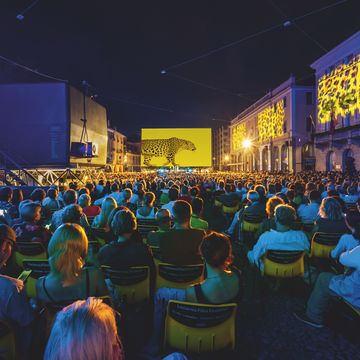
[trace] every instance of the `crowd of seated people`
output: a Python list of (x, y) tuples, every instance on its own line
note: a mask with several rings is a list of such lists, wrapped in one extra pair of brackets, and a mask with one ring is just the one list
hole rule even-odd
[[(91, 298), (109, 297), (115, 310), (121, 293), (116, 293), (109, 279), (105, 279), (102, 265), (118, 270), (136, 266), (149, 266), (154, 310), (154, 330), (160, 336), (168, 299), (176, 299), (196, 303), (219, 304), (241, 301), (242, 277), (239, 270), (231, 266), (233, 262), (240, 268), (248, 267), (261, 272), (264, 266), (264, 258), (269, 250), (301, 251), (311, 256), (311, 237), (317, 232), (339, 234), (339, 241), (329, 256), (345, 268), (345, 274), (315, 269), (312, 293), (303, 312), (296, 312), (297, 319), (316, 327), (323, 327), (329, 301), (334, 297), (341, 297), (354, 307), (360, 309), (359, 291), (360, 287), (360, 238), (359, 190), (357, 178), (338, 173), (311, 173), (294, 174), (248, 173), (195, 174), (177, 173), (160, 176), (156, 174), (121, 174), (109, 176), (108, 181), (91, 182), (82, 187), (74, 182), (44, 189), (38, 187), (32, 191), (18, 188), (0, 187), (0, 273), (0, 285), (0, 321), (11, 324), (16, 336), (18, 353), (25, 358), (32, 342), (32, 325), (40, 309), (67, 306), (56, 319), (45, 354), (46, 359), (65, 357), (69, 338), (59, 335), (73, 323), (81, 327), (80, 321), (93, 321), (100, 327), (105, 323), (104, 334), (111, 333), (99, 346), (98, 352), (89, 350), (96, 360), (102, 358), (105, 351), (109, 358), (118, 359), (126, 357), (127, 344), (121, 345), (116, 334), (121, 331), (121, 325), (114, 323), (112, 310), (99, 300)], [(26, 297), (24, 283), (16, 278), (20, 273), (10, 266), (15, 260), (15, 243), (40, 243), (46, 248), (50, 269), (49, 273), (38, 278), (36, 284), (36, 298), (30, 301)], [(156, 250), (162, 262), (180, 266), (205, 264), (204, 278), (202, 282), (184, 289), (161, 289), (156, 292), (157, 260), (152, 252)], [(231, 248), (244, 242), (243, 226), (245, 222), (255, 222), (253, 243), (240, 249), (247, 256), (235, 257)], [(157, 229), (142, 235), (137, 229), (137, 223), (147, 221), (157, 224)], [(157, 359), (161, 338), (153, 339), (148, 355)], [(79, 351), (85, 351), (88, 338), (79, 343)], [(99, 229), (106, 233), (100, 240)], [(97, 314), (102, 311), (107, 315), (102, 318)], [(57, 352), (52, 348), (54, 343), (58, 344)], [(85, 320), (81, 314), (89, 314)], [(27, 335), (19, 337), (25, 330)]]

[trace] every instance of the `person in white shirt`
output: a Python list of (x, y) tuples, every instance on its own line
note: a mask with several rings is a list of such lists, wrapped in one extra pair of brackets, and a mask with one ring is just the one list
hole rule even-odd
[(355, 210), (350, 210), (346, 215), (345, 219), (347, 227), (351, 230), (351, 234), (346, 234), (342, 235), (338, 243), (335, 248), (331, 252), (331, 258), (338, 259), (343, 252), (349, 251), (356, 247), (360, 245), (360, 214)]
[(119, 190), (119, 186), (117, 183), (113, 183), (111, 186), (111, 193), (101, 198), (97, 199), (94, 203), (94, 205), (99, 206), (101, 206), (103, 202), (106, 198), (110, 196), (115, 200), (117, 204), (121, 203), (123, 200), (123, 193), (120, 193)]
[(358, 195), (357, 190), (354, 186), (350, 186), (348, 189), (348, 194), (346, 195), (340, 194), (340, 198), (347, 204), (356, 204), (359, 198)]
[(170, 188), (168, 194), (169, 199), (170, 201), (166, 204), (162, 206), (162, 209), (166, 209), (169, 210), (170, 213), (172, 218), (174, 218), (173, 207), (175, 203), (179, 196), (179, 192), (177, 188)]
[(296, 218), (295, 210), (290, 205), (282, 204), (275, 207), (275, 218), (276, 230), (271, 230), (262, 234), (252, 250), (248, 252), (248, 258), (251, 263), (257, 266), (263, 271), (263, 257), (267, 250), (277, 250), (300, 251), (308, 251), (310, 245), (307, 237), (302, 231), (296, 230), (291, 230), (291, 227)]
[(307, 303), (306, 311), (293, 313), (299, 320), (312, 326), (319, 328), (323, 327), (324, 315), (327, 309), (329, 301), (332, 297), (340, 297), (356, 308), (360, 310), (360, 246), (358, 246), (353, 249), (345, 252), (340, 255), (339, 261), (344, 267), (352, 269), (345, 274), (337, 275), (327, 272), (321, 273), (318, 277), (311, 295)]
[(310, 192), (309, 197), (310, 203), (308, 204), (301, 204), (298, 208), (297, 212), (299, 217), (303, 223), (314, 223), (319, 217), (319, 212), (321, 197), (320, 193), (316, 190), (314, 190)]

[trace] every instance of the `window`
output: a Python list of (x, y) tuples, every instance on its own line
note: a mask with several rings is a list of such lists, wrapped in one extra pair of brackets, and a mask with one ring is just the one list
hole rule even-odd
[(311, 92), (306, 92), (306, 105), (313, 105), (313, 93)]
[(283, 98), (283, 107), (286, 108), (287, 106), (287, 99), (285, 95)]

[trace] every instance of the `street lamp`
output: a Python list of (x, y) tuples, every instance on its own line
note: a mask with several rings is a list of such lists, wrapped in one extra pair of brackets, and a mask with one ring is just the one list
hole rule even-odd
[(252, 143), (250, 139), (244, 139), (243, 143), (243, 147), (246, 149), (247, 149), (251, 148), (252, 144)]

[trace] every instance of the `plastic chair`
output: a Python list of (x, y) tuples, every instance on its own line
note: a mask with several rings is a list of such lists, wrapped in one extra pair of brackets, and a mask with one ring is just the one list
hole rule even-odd
[(216, 199), (214, 201), (214, 206), (217, 207), (221, 208), (223, 205), (221, 201)]
[(264, 268), (263, 275), (277, 278), (282, 279), (297, 277), (304, 277), (304, 257), (305, 253), (302, 251), (295, 251), (273, 250), (268, 250), (264, 258)]
[(322, 258), (326, 258), (327, 260), (330, 256), (331, 251), (335, 248), (340, 238), (343, 234), (337, 233), (329, 233), (317, 232), (313, 235), (311, 243), (311, 257)]
[(16, 347), (15, 338), (14, 334), (12, 330), (8, 325), (1, 321), (0, 322), (0, 358), (6, 360), (11, 360), (16, 359)]
[(222, 208), (223, 213), (227, 215), (234, 215), (239, 209), (239, 205), (231, 206), (233, 207), (223, 205)]
[(158, 225), (155, 219), (137, 219), (137, 228), (143, 238), (146, 238), (149, 232), (152, 231), (157, 231), (158, 229)]
[(23, 261), (26, 260), (47, 260), (47, 252), (45, 248), (41, 243), (37, 242), (17, 242), (16, 245), (15, 257), (15, 261), (18, 266), (22, 267)]
[(171, 300), (168, 304), (167, 312), (165, 322), (164, 343), (164, 347), (178, 350), (184, 353), (194, 353), (196, 354), (209, 353), (222, 350), (233, 350), (235, 347), (235, 321), (237, 304), (233, 303), (221, 305), (214, 305), (200, 304)]
[(156, 288), (166, 287), (175, 288), (185, 288), (203, 281), (204, 264), (186, 265), (178, 265), (165, 263), (161, 262), (156, 262), (157, 267)]
[(150, 271), (148, 266), (142, 266), (130, 267), (122, 269), (116, 270), (110, 267), (106, 266), (102, 266), (105, 278), (110, 279), (112, 283), (119, 292), (124, 299), (127, 304), (136, 304), (144, 302), (150, 300)]
[(30, 275), (27, 279), (25, 283), (25, 288), (27, 296), (27, 297), (32, 298), (36, 298), (37, 295), (36, 290), (36, 283), (39, 277), (45, 276), (50, 272), (50, 268), (49, 264), (47, 260), (38, 260), (24, 259), (22, 265), (25, 271), (26, 270), (31, 270), (31, 274)]
[(99, 228), (91, 227), (92, 234), (94, 235), (95, 239), (100, 245), (101, 246), (103, 246), (110, 242), (113, 238), (114, 237), (112, 233), (113, 232), (109, 232), (102, 228)]
[(150, 246), (150, 248), (152, 252), (154, 258), (158, 260), (161, 260), (161, 256), (160, 247), (156, 246)]

